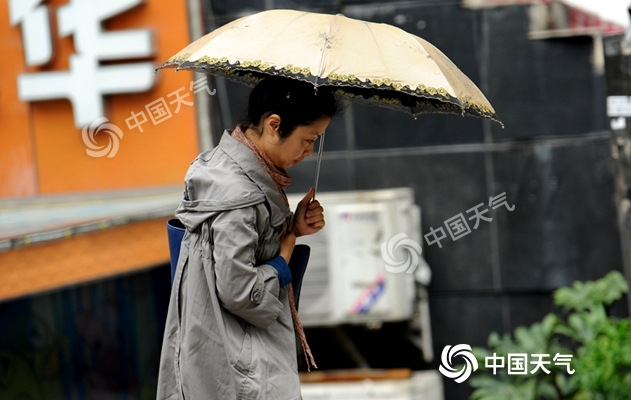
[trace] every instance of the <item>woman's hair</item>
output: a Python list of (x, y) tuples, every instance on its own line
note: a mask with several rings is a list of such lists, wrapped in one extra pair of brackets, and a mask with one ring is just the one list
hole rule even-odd
[(332, 117), (340, 110), (341, 106), (333, 94), (331, 88), (321, 87), (316, 89), (311, 83), (280, 77), (267, 77), (258, 83), (249, 96), (248, 117), (249, 126), (257, 127), (264, 118), (276, 113), (281, 119), (279, 129), (281, 140), (287, 139), (298, 126), (309, 125), (323, 115)]

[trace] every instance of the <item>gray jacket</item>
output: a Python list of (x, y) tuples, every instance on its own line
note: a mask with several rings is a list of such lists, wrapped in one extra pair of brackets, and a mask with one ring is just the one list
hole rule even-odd
[(158, 399), (215, 400), (251, 399), (262, 400), (299, 400), (300, 396), (294, 329), (285, 287), (280, 289), (276, 268), (265, 263), (278, 255), (280, 238), (284, 222), (292, 216), (281, 194), (252, 151), (225, 132), (217, 148), (197, 156), (186, 174), (184, 199), (175, 214), (186, 227), (171, 294), (163, 342), (158, 382)]

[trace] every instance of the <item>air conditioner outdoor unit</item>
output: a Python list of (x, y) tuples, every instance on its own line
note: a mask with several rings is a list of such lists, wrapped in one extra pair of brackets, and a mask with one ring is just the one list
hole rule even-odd
[[(414, 204), (414, 194), (411, 188), (396, 188), (383, 190), (317, 193), (316, 197), (325, 209), (326, 227), (314, 235), (299, 238), (298, 242), (311, 246), (311, 254), (301, 293), (299, 313), (304, 326), (321, 326), (400, 321), (410, 319), (414, 313), (416, 283), (420, 280), (425, 284), (429, 283), (429, 269), (418, 253), (416, 262), (411, 252), (420, 253), (421, 237), (420, 208)], [(386, 243), (385, 252), (389, 241), (392, 259), (397, 260), (410, 259), (410, 268), (406, 271), (395, 273), (386, 270), (386, 260), (382, 252), (382, 244)], [(294, 207), (302, 196), (290, 195), (290, 202)]]

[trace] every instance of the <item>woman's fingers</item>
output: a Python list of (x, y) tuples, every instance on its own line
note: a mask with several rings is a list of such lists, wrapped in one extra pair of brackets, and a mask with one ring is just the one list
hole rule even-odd
[(305, 218), (308, 224), (317, 221), (319, 219), (315, 219), (311, 222), (309, 221), (312, 219), (320, 216), (323, 218), (324, 209), (323, 208), (317, 200), (315, 200), (311, 203), (310, 203), (305, 214)]
[(322, 221), (324, 221), (324, 216), (323, 212), (312, 216), (308, 216), (308, 214), (306, 218), (305, 217), (305, 221), (308, 225), (312, 225)]
[(293, 230), (297, 236), (308, 235), (315, 233), (324, 227), (325, 223), (324, 218), (324, 210), (319, 201), (313, 199), (314, 190), (312, 188), (309, 192), (298, 204), (296, 209)]

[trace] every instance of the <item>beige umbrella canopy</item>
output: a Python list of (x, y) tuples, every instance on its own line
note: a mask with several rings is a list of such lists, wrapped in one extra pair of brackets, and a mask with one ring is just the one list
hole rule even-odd
[(192, 43), (171, 58), (159, 68), (171, 67), (223, 75), (246, 84), (254, 84), (267, 75), (275, 75), (312, 82), (316, 87), (331, 86), (337, 88), (337, 92), (353, 99), (397, 109), (416, 115), (426, 113), (449, 113), (483, 117), (500, 123), (492, 106), (472, 81), (464, 74), (439, 50), (428, 42), (399, 28), (386, 24), (375, 23), (334, 15), (287, 10), (269, 10), (238, 19), (219, 28)]

